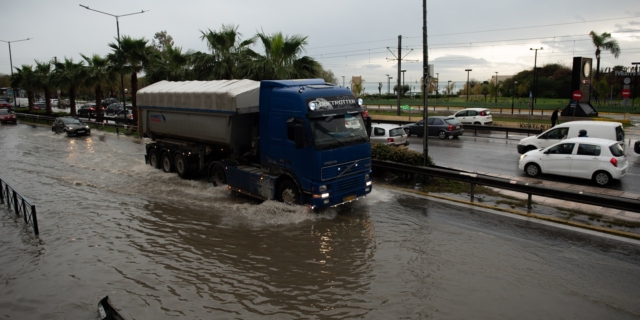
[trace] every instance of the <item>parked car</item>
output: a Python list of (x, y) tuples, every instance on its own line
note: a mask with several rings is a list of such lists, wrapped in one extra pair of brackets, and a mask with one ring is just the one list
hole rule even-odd
[(101, 102), (102, 107), (106, 107), (105, 108), (110, 105), (115, 103), (119, 103), (119, 100), (115, 98), (105, 98), (107, 99), (103, 99)]
[(8, 108), (8, 109), (12, 108), (13, 104), (13, 103), (8, 100), (10, 99), (4, 98), (0, 98), (0, 108)]
[(628, 161), (623, 149), (616, 141), (598, 138), (578, 137), (564, 140), (547, 148), (529, 151), (521, 156), (519, 162), (519, 169), (524, 170), (527, 175), (534, 177), (542, 173), (580, 178), (591, 179), (600, 186), (605, 186), (610, 183), (612, 179), (620, 179), (627, 173)]
[(372, 128), (371, 132), (370, 141), (373, 142), (386, 144), (398, 146), (401, 145), (408, 145), (409, 141), (407, 139), (408, 136), (402, 127), (397, 125), (387, 124), (372, 124)]
[(133, 122), (133, 114), (132, 109), (128, 108), (126, 111), (124, 110), (119, 111), (117, 114), (109, 116), (105, 115), (105, 119), (114, 121), (117, 124), (121, 123), (130, 124)]
[(51, 105), (53, 107), (58, 107), (59, 105), (59, 100), (57, 99), (50, 99)]
[[(121, 103), (113, 103), (109, 105), (108, 105), (105, 110), (105, 116), (111, 116), (116, 114), (125, 109)], [(127, 104), (126, 108), (132, 108), (132, 106), (131, 104)]]
[(77, 113), (78, 117), (86, 117), (84, 118), (92, 117), (96, 118), (96, 104), (94, 103), (86, 103), (78, 108)]
[(463, 124), (484, 125), (492, 125), (492, 118), (490, 110), (486, 108), (467, 108), (469, 109), (464, 109), (455, 113), (453, 116), (454, 117)]
[(17, 120), (13, 111), (9, 111), (9, 109), (0, 109), (0, 123), (4, 124), (9, 123), (17, 124)]
[[(448, 116), (428, 116), (427, 134), (430, 136), (437, 136), (441, 139), (445, 139), (449, 137), (457, 138), (458, 136), (462, 135), (464, 131), (463, 126), (459, 121), (452, 117)], [(414, 123), (404, 125), (403, 127), (408, 136), (415, 135), (422, 137), (424, 133), (424, 119)]]
[(33, 108), (35, 110), (46, 110), (46, 102), (42, 101), (37, 101), (39, 102), (35, 102)]
[(600, 121), (571, 121), (557, 125), (537, 136), (528, 137), (521, 139), (517, 147), (518, 152), (522, 154), (530, 150), (544, 148), (561, 141), (562, 139), (577, 137), (580, 130), (586, 130), (589, 137), (607, 139), (617, 141), (624, 148), (625, 133), (622, 124), (618, 122)]
[(65, 132), (69, 136), (76, 135), (90, 135), (91, 131), (89, 126), (81, 122), (78, 118), (70, 117), (58, 117), (54, 122), (52, 126), (52, 131), (56, 133), (60, 133)]

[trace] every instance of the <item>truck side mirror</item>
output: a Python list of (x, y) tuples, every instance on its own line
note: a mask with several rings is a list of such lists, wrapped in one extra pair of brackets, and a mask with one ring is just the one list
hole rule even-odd
[(296, 123), (294, 126), (295, 148), (298, 149), (302, 149), (304, 146), (304, 127), (301, 123)]

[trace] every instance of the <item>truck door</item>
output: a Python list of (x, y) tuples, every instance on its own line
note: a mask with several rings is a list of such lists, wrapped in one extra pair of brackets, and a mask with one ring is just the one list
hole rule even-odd
[[(289, 168), (297, 174), (299, 178), (303, 177), (311, 178), (310, 174), (313, 170), (314, 163), (311, 150), (311, 145), (308, 141), (310, 136), (308, 132), (308, 126), (303, 119), (297, 118), (289, 118), (286, 122), (286, 128), (287, 136), (284, 142), (284, 150), (283, 155), (285, 162), (285, 167)], [(304, 132), (302, 139), (305, 143), (301, 146), (296, 147), (296, 126), (302, 126)]]

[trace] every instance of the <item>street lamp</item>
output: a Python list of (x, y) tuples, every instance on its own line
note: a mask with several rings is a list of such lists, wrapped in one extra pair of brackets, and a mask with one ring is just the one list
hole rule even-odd
[(439, 94), (439, 73), (435, 73), (436, 75), (436, 100)]
[[(150, 10), (141, 10), (140, 12), (136, 12), (122, 15), (116, 15), (104, 12), (89, 8), (88, 6), (82, 5), (78, 5), (88, 10), (94, 11), (100, 13), (111, 16), (116, 18), (117, 29), (118, 45), (120, 50), (121, 48), (120, 36), (119, 27), (119, 22), (118, 18), (121, 17), (145, 13), (143, 12), (147, 12)], [(120, 76), (121, 74), (121, 88), (123, 100), (122, 102), (123, 104), (123, 108), (126, 114), (126, 99), (124, 87), (124, 77), (121, 69)]]
[(514, 104), (515, 90), (515, 86), (518, 82), (514, 80), (513, 82), (512, 99), (511, 114), (515, 113), (514, 112)]
[(344, 87), (345, 77), (346, 76), (342, 76), (343, 80), (343, 83), (342, 87)]
[(385, 75), (388, 77), (388, 97), (390, 93), (390, 79), (394, 79), (393, 78), (392, 76), (388, 76), (390, 75), (388, 74)]
[(467, 82), (467, 97), (466, 101), (468, 102), (469, 98), (469, 72), (473, 70), (471, 69), (466, 69), (464, 70), (468, 73)]
[(537, 98), (537, 67), (536, 69), (537, 63), (537, 51), (539, 50), (543, 50), (542, 46), (541, 48), (530, 48), (530, 50), (534, 50), (535, 52), (534, 65), (534, 79), (533, 98), (534, 98), (531, 103), (532, 103), (531, 106), (530, 114), (532, 114), (534, 108), (534, 104)]
[(495, 83), (496, 83), (495, 88), (495, 103), (497, 104), (498, 100), (497, 102), (498, 98), (497, 100), (498, 94), (498, 72), (495, 72), (496, 76)]
[[(1, 42), (5, 42), (9, 44), (8, 45), (10, 56), (10, 64), (11, 78), (13, 75), (12, 56), (11, 49), (11, 42), (17, 42), (30, 40), (32, 38), (26, 38), (28, 39), (23, 39), (19, 40), (11, 41), (0, 40)], [(15, 109), (17, 106), (17, 104), (15, 92), (15, 88), (12, 87), (13, 101), (13, 105)]]
[(449, 80), (447, 82), (447, 101), (449, 100), (449, 96), (451, 95), (450, 83), (453, 81)]

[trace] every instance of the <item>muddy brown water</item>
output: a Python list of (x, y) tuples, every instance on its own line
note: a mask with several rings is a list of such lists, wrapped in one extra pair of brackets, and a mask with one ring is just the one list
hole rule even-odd
[(640, 317), (640, 244), (565, 230), (525, 220), (515, 219), (472, 208), (404, 195), (378, 188), (367, 198), (350, 205), (314, 212), (304, 207), (292, 207), (274, 202), (258, 202), (214, 187), (201, 180), (184, 180), (144, 165), (142, 141), (96, 132), (90, 137), (68, 137), (51, 133), (47, 127), (21, 125), (0, 127), (0, 177), (37, 206), (40, 236), (35, 237), (33, 231), (4, 207), (0, 208), (0, 317), (4, 319), (96, 319), (97, 302), (107, 294), (127, 319), (417, 319), (427, 318), (446, 319), (543, 319), (635, 319)]

